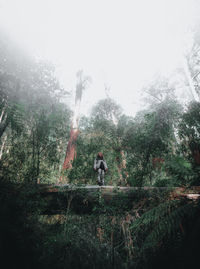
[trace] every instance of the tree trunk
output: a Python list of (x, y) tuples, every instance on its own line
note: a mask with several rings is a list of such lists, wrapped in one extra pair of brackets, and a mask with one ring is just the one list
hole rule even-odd
[(195, 148), (192, 152), (193, 158), (195, 162), (196, 165), (200, 165), (200, 152), (199, 148)]
[(5, 105), (4, 108), (2, 110), (0, 117), (0, 125), (2, 123), (4, 115), (5, 115), (6, 107)]
[(0, 139), (2, 137), (5, 131), (9, 124), (9, 121), (7, 120), (4, 122), (0, 123)]
[(74, 159), (76, 156), (76, 143), (75, 145), (78, 135), (78, 130), (76, 129), (71, 129), (70, 135), (70, 139), (69, 139), (66, 151), (65, 159), (63, 165), (63, 170), (69, 169), (72, 168), (72, 163)]
[(0, 153), (0, 160), (1, 160), (5, 146), (6, 140), (7, 142), (7, 135), (6, 135), (3, 140), (3, 142), (1, 146)]
[(126, 169), (126, 158), (123, 150), (120, 150), (120, 157), (117, 157), (116, 159), (117, 163), (117, 167), (119, 176), (119, 184), (122, 185), (123, 185), (124, 182), (125, 184), (126, 186), (127, 184), (127, 182), (128, 174), (129, 173), (125, 172), (125, 177), (123, 177), (122, 173), (122, 169)]
[(38, 145), (37, 154), (37, 164), (36, 177), (36, 181), (39, 185), (40, 181), (39, 179), (40, 169), (40, 152), (39, 147)]
[(195, 101), (199, 101), (199, 97), (196, 91), (193, 80), (191, 74), (190, 70), (189, 69), (188, 62), (186, 58), (184, 58), (183, 61), (183, 66), (186, 77), (188, 81), (190, 92), (192, 97)]
[(32, 136), (32, 182), (35, 178), (35, 134), (33, 129), (32, 133), (33, 131)]
[(69, 141), (68, 142), (66, 151), (65, 158), (62, 169), (62, 174), (59, 180), (60, 182), (63, 180), (63, 176), (62, 176), (64, 171), (72, 168), (72, 163), (73, 161), (76, 156), (76, 142), (78, 135), (79, 132), (78, 128), (80, 109), (81, 105), (82, 93), (86, 86), (86, 84), (89, 80), (88, 76), (83, 78), (82, 73), (82, 71), (78, 71), (77, 74), (78, 81), (76, 87), (75, 103), (74, 112), (71, 128)]

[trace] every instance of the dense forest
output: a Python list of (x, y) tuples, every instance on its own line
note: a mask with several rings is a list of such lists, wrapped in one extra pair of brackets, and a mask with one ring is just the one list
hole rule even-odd
[[(173, 78), (159, 76), (150, 84), (142, 89), (142, 101), (144, 105), (135, 117), (125, 115), (121, 106), (108, 96), (94, 105), (89, 116), (79, 114), (82, 95), (92, 83), (92, 79), (82, 71), (77, 70), (74, 108), (70, 104), (71, 92), (63, 88), (55, 74), (55, 68), (51, 63), (31, 58), (3, 32), (0, 35), (0, 202), (0, 252), (6, 268), (17, 268), (23, 266), (27, 268), (178, 268), (186, 268), (195, 264), (198, 259), (198, 247), (200, 236), (199, 201), (186, 198), (172, 198), (167, 190), (173, 187), (184, 187), (199, 186), (200, 166), (200, 42), (198, 34), (194, 34), (193, 44), (185, 57), (185, 66), (177, 71)], [(109, 168), (105, 178), (105, 185), (131, 187), (167, 187), (164, 192), (146, 190), (138, 188), (134, 195), (134, 201), (130, 202), (126, 196), (109, 203), (102, 200), (93, 207), (92, 211), (79, 214), (73, 212), (68, 203), (62, 214), (53, 217), (43, 213), (45, 202), (38, 193), (38, 186), (45, 184), (96, 185), (97, 175), (93, 169), (93, 163), (98, 151), (103, 153)], [(183, 96), (188, 96), (189, 101), (183, 103), (176, 95), (176, 89), (181, 90)]]
[[(89, 117), (79, 115), (77, 106), (81, 106), (81, 97), (90, 85), (90, 78), (81, 71), (77, 72), (76, 92), (75, 101), (76, 105), (74, 110), (69, 106), (67, 101), (71, 94), (61, 87), (55, 75), (54, 68), (50, 63), (43, 62), (32, 59), (1, 34), (1, 74), (0, 134), (1, 142), (0, 154), (1, 168), (1, 175), (12, 181), (23, 182), (58, 183), (60, 178), (64, 182), (88, 184), (96, 184), (95, 175), (92, 168), (94, 159), (99, 151), (103, 152), (109, 167), (109, 171), (106, 181), (106, 185), (139, 186), (169, 186), (198, 185), (200, 159), (199, 132), (200, 124), (199, 87), (199, 40), (197, 35), (191, 51), (187, 56), (187, 73), (183, 70), (177, 70), (177, 85), (169, 79), (160, 77), (147, 87), (143, 89), (144, 109), (138, 112), (134, 118), (123, 114), (122, 107), (109, 97), (100, 101), (94, 105)], [(182, 87), (182, 93), (191, 97), (191, 102), (181, 104), (175, 94), (176, 87)], [(73, 146), (66, 152), (69, 140)], [(66, 156), (68, 164), (63, 166)]]

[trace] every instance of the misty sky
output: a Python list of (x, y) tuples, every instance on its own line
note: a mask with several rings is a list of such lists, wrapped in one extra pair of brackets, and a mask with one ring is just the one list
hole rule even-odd
[(68, 0), (0, 0), (0, 24), (26, 51), (40, 58), (45, 58), (55, 63), (58, 75), (67, 90), (74, 90), (76, 81), (75, 73), (82, 68), (85, 74), (92, 77), (93, 82), (84, 94), (82, 112), (87, 113), (95, 102), (106, 97), (105, 84), (110, 90), (106, 93), (120, 104), (128, 115), (134, 115), (139, 108), (140, 89), (158, 72), (168, 76), (176, 67), (181, 65), (181, 58), (184, 50), (190, 40), (191, 27), (199, 13), (193, 0)]

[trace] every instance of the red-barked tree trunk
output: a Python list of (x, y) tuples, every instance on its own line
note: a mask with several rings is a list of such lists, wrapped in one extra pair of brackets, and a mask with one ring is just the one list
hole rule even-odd
[(76, 87), (75, 103), (74, 112), (72, 123), (71, 127), (70, 136), (67, 146), (65, 157), (62, 169), (62, 174), (60, 177), (59, 181), (61, 182), (63, 179), (63, 175), (65, 170), (70, 169), (72, 168), (72, 164), (74, 159), (76, 156), (76, 143), (79, 132), (78, 126), (79, 120), (80, 109), (82, 96), (83, 91), (86, 87), (88, 83), (89, 81), (90, 83), (90, 78), (88, 77), (83, 77), (83, 73), (84, 72), (80, 71), (78, 72), (77, 73), (77, 79), (78, 79)]

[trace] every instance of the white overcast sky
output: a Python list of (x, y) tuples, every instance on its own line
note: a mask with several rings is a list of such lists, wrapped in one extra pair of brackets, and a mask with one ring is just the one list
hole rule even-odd
[(93, 82), (84, 94), (82, 112), (87, 113), (98, 100), (106, 97), (105, 90), (105, 84), (110, 88), (109, 95), (123, 107), (125, 114), (134, 115), (136, 111), (140, 109), (138, 101), (141, 87), (157, 72), (168, 74), (173, 71), (176, 66), (180, 64), (181, 54), (187, 42), (188, 32), (199, 13), (196, 9), (198, 0), (71, 0), (0, 0), (0, 25), (30, 53), (49, 60), (56, 64), (59, 77), (67, 90), (74, 90), (76, 81), (75, 73), (82, 68), (85, 74), (92, 77)]

